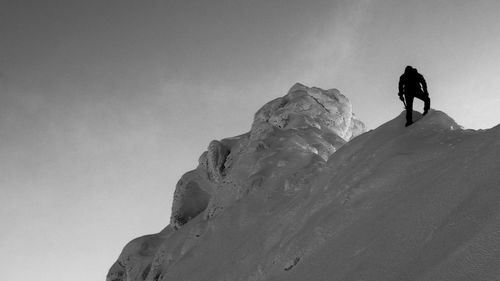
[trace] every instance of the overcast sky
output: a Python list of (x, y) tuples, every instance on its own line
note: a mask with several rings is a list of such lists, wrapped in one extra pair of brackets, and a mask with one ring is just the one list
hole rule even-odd
[[(159, 231), (168, 224), (173, 191), (180, 176), (197, 165), (197, 160), (210, 141), (247, 132), (258, 108), (275, 97), (284, 95), (295, 82), (326, 88), (337, 88), (352, 101), (355, 113), (372, 129), (398, 115), (404, 109), (397, 97), (397, 82), (407, 63), (414, 66), (427, 78), (433, 108), (443, 110), (466, 128), (488, 128), (500, 123), (500, 35), (500, 1), (422, 1), (376, 0), (350, 1), (246, 0), (162, 1), (158, 0), (42, 1), (2, 0), (0, 6), (0, 259), (3, 280), (104, 280), (107, 270), (117, 257), (125, 243), (138, 236)], [(416, 102), (416, 109), (421, 111), (422, 103)]]

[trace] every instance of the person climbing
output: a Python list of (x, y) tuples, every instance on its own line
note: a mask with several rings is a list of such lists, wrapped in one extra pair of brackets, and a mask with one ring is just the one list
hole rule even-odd
[(399, 92), (398, 94), (401, 101), (405, 104), (406, 112), (406, 122), (405, 126), (407, 127), (413, 124), (412, 118), (413, 106), (413, 102), (414, 98), (418, 98), (424, 102), (424, 110), (423, 115), (427, 114), (430, 108), (430, 100), (426, 82), (423, 76), (416, 69), (411, 66), (406, 66), (405, 71), (400, 77), (399, 84)]

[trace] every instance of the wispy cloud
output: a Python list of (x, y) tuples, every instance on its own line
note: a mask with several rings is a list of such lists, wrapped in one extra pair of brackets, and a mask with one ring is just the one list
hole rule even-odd
[(297, 67), (301, 67), (303, 72), (302, 76), (304, 80), (312, 84), (325, 84), (325, 80), (330, 80), (343, 70), (348, 63), (354, 58), (360, 33), (359, 30), (369, 17), (368, 11), (372, 3), (372, 0), (365, 0), (361, 1), (340, 1), (328, 14), (321, 22), (311, 33), (309, 37), (305, 38), (303, 45), (298, 48), (296, 61)]

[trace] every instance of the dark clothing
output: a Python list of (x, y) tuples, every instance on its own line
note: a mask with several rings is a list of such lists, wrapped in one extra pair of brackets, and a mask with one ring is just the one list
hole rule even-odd
[(413, 102), (414, 98), (418, 98), (424, 102), (424, 115), (427, 113), (430, 108), (430, 100), (429, 95), (424, 93), (422, 91), (418, 92), (414, 92), (414, 94), (406, 92), (404, 95), (406, 102), (406, 121), (407, 125), (409, 125), (414, 122), (412, 120), (413, 106)]
[(399, 93), (402, 93), (418, 91), (422, 91), (427, 94), (427, 85), (425, 80), (423, 76), (414, 69), (413, 69), (409, 71), (405, 71), (405, 73), (404, 74), (400, 76), (399, 85)]
[(430, 99), (427, 90), (427, 85), (425, 80), (423, 76), (414, 69), (407, 69), (403, 75), (401, 75), (399, 82), (399, 95), (401, 99), (403, 95), (406, 101), (406, 124), (407, 126), (413, 123), (412, 121), (413, 103), (414, 98), (418, 98), (424, 102), (424, 114), (426, 114), (430, 108)]

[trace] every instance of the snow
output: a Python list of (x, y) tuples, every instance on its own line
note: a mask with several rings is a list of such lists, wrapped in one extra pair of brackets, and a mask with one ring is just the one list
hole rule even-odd
[[(500, 126), (481, 131), (464, 130), (442, 111), (432, 110), (425, 117), (414, 112), (414, 124), (406, 129), (404, 113), (376, 129), (357, 136), (346, 143), (340, 135), (336, 138), (330, 134), (332, 130), (319, 130), (315, 125), (279, 128), (279, 122), (262, 130), (262, 126), (253, 125), (252, 133), (220, 141), (214, 151), (229, 151), (222, 166), (219, 152), (216, 156), (219, 177), (217, 185), (202, 165), (183, 178), (181, 202), (177, 209), (191, 218), (182, 225), (170, 225), (159, 233), (138, 238), (129, 243), (110, 272), (107, 280), (215, 280), (251, 280), (255, 281), (274, 280), (346, 280), (500, 280), (500, 134)], [(283, 108), (283, 103), (275, 100), (269, 116)], [(295, 92), (306, 86), (296, 85), (291, 90), (292, 95), (305, 94)]]

